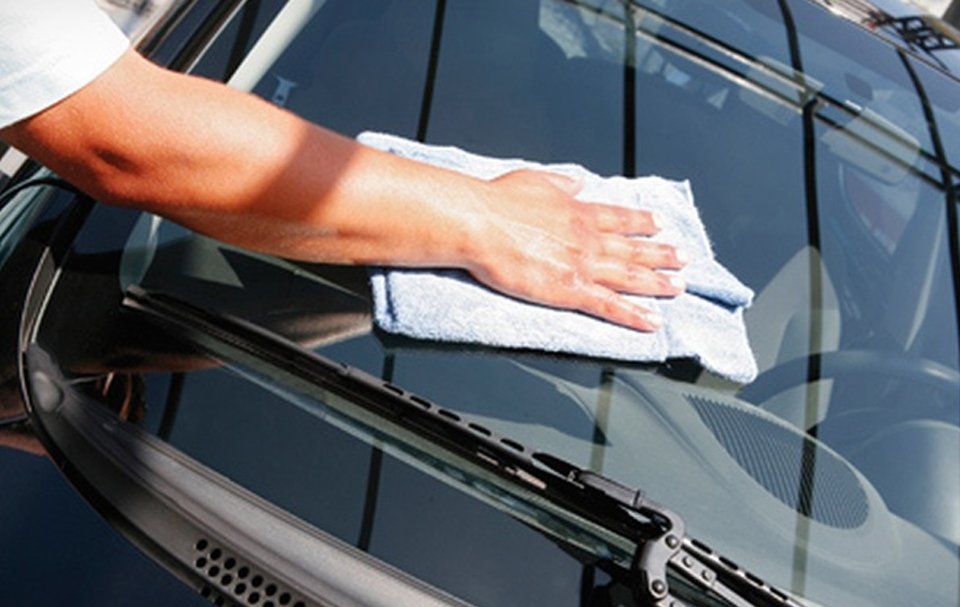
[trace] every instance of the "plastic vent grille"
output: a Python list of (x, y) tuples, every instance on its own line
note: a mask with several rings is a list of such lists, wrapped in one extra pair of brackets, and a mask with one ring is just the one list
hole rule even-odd
[(688, 399), (704, 423), (734, 460), (764, 489), (790, 508), (805, 514), (815, 521), (837, 528), (856, 528), (865, 522), (869, 509), (865, 494), (857, 478), (845, 463), (804, 436), (747, 411), (709, 399), (689, 395)]
[(196, 542), (194, 568), (209, 581), (200, 587), (200, 594), (216, 606), (223, 607), (256, 606), (261, 607), (307, 607), (307, 603), (279, 584), (269, 579), (235, 557), (206, 539), (201, 538)]

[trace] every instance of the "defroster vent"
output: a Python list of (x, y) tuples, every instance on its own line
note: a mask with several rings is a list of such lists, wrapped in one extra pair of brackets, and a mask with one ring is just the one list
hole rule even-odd
[(864, 524), (868, 514), (867, 498), (859, 480), (844, 461), (803, 435), (746, 410), (706, 398), (687, 396), (702, 420), (733, 459), (758, 483), (767, 491), (789, 507), (821, 523), (838, 528), (854, 528)]

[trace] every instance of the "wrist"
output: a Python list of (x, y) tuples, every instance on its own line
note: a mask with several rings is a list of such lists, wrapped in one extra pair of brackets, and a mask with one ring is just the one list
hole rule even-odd
[(480, 179), (471, 179), (469, 186), (457, 205), (453, 205), (447, 209), (451, 212), (451, 229), (446, 232), (448, 257), (451, 266), (471, 271), (484, 267), (490, 250), (493, 221), (489, 199), (493, 195), (491, 183)]
[(355, 162), (355, 170), (360, 177), (349, 184), (362, 184), (363, 195), (352, 194), (352, 198), (371, 202), (354, 231), (366, 233), (368, 241), (376, 250), (368, 261), (384, 265), (415, 267), (455, 268), (471, 270), (480, 263), (489, 247), (488, 238), (493, 221), (489, 210), (496, 195), (490, 182), (451, 170), (392, 155), (369, 148), (361, 148), (361, 162)]

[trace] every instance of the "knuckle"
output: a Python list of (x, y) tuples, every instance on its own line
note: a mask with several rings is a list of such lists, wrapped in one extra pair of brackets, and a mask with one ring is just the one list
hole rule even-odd
[(592, 208), (592, 205), (572, 199), (568, 202), (570, 213), (570, 220), (571, 224), (583, 233), (592, 233), (598, 231), (603, 224), (602, 213), (596, 209)]
[(631, 262), (638, 264), (643, 264), (647, 263), (650, 257), (650, 252), (648, 247), (643, 244), (638, 244), (633, 249), (631, 256)]
[(570, 231), (575, 234), (582, 234), (593, 228), (594, 224), (592, 218), (581, 210), (576, 208), (576, 203), (570, 203), (570, 210), (567, 221)]
[(646, 280), (646, 274), (639, 268), (634, 266), (626, 269), (625, 274), (630, 285), (635, 286), (643, 284)]
[(634, 250), (634, 259), (639, 263), (661, 262), (670, 258), (672, 254), (672, 249), (669, 245), (645, 243), (637, 243)]
[(572, 262), (576, 262), (582, 258), (583, 254), (583, 250), (579, 243), (565, 243), (563, 246), (563, 252), (566, 259)]
[(610, 264), (613, 271), (629, 280), (633, 280), (641, 276), (643, 271), (643, 268), (635, 263), (632, 263), (631, 260), (616, 258)]
[(592, 211), (597, 226), (603, 226), (606, 230), (615, 229), (618, 224), (618, 217), (614, 207), (597, 205)]
[(566, 269), (560, 272), (559, 278), (560, 284), (565, 288), (571, 290), (579, 289), (582, 285), (582, 281), (578, 272), (572, 269)]
[(625, 257), (629, 259), (633, 257), (633, 248), (629, 245), (625, 245), (621, 241), (612, 239), (605, 239), (602, 243), (601, 252), (610, 257)]
[(618, 297), (612, 292), (605, 292), (598, 295), (598, 301), (597, 303), (599, 311), (605, 316), (615, 315), (619, 311), (620, 307)]
[(522, 190), (532, 192), (537, 192), (548, 189), (550, 185), (537, 171), (530, 169), (518, 169), (502, 174), (494, 180), (509, 183)]
[(592, 258), (596, 257), (600, 244), (589, 238), (581, 237), (574, 242), (564, 243), (564, 253), (571, 266), (579, 268), (586, 266)]

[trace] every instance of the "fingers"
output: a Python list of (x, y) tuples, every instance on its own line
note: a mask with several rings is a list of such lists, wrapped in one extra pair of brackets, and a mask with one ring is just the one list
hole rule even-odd
[(688, 259), (686, 253), (670, 245), (629, 238), (613, 234), (608, 234), (601, 240), (601, 249), (604, 256), (619, 259), (627, 263), (640, 265), (655, 269), (679, 269), (686, 265)]
[(502, 238), (494, 241), (470, 269), (479, 280), (500, 291), (536, 303), (579, 311), (612, 323), (643, 331), (655, 331), (663, 325), (663, 318), (659, 314), (636, 303), (629, 295), (657, 297), (674, 297), (684, 292), (685, 284), (678, 276), (656, 270), (679, 270), (686, 262), (683, 252), (670, 245), (632, 237), (655, 235), (660, 227), (651, 213), (608, 204), (581, 203), (572, 199), (582, 189), (583, 181), (548, 172), (521, 170), (505, 174), (493, 180), (498, 186), (489, 191), (496, 193), (489, 208), (507, 220), (503, 225), (521, 227), (508, 231), (496, 231)]
[(617, 324), (647, 332), (655, 331), (663, 325), (663, 319), (658, 313), (633, 303), (613, 290), (594, 284), (583, 288), (580, 295), (578, 309), (583, 312)]
[(686, 285), (682, 278), (676, 275), (670, 275), (653, 271), (648, 268), (635, 264), (625, 264), (620, 260), (607, 258), (593, 262), (589, 271), (592, 279), (596, 282), (608, 288), (616, 291), (638, 295), (661, 297), (675, 297), (684, 291)]
[(656, 234), (660, 228), (656, 218), (651, 212), (627, 209), (619, 206), (596, 203), (588, 205), (588, 213), (593, 216), (594, 223), (599, 231), (620, 234), (650, 236)]

